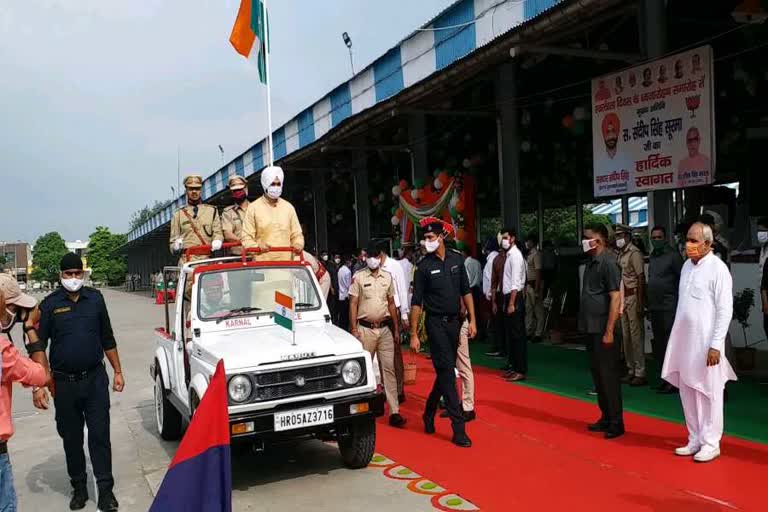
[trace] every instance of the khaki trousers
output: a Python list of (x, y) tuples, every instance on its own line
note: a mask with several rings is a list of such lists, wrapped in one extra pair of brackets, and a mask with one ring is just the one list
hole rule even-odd
[(474, 410), (474, 380), (469, 351), (469, 341), (468, 330), (469, 322), (465, 320), (460, 329), (458, 349), (457, 353), (456, 366), (462, 385), (462, 402), (463, 410), (467, 412)]
[(386, 397), (390, 408), (390, 414), (399, 414), (399, 402), (398, 397), (397, 382), (395, 374), (395, 345), (392, 333), (389, 328), (370, 329), (360, 325), (358, 327), (362, 340), (363, 348), (372, 355), (377, 354)]
[(525, 317), (526, 332), (529, 337), (541, 337), (544, 329), (545, 314), (543, 302), (543, 297), (537, 296), (534, 285), (527, 285), (525, 294), (526, 308), (526, 319)]
[(628, 296), (625, 295), (624, 302), (624, 310), (621, 320), (624, 354), (629, 375), (642, 378), (646, 377), (645, 358), (645, 343), (644, 338), (645, 330), (643, 312), (639, 309), (636, 295)]

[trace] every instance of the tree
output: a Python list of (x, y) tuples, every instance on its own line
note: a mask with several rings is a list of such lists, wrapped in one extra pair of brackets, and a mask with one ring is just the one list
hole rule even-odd
[[(572, 207), (570, 208), (557, 208), (544, 210), (544, 240), (550, 240), (559, 245), (575, 245), (581, 235), (576, 232), (577, 225), (576, 220), (576, 209)], [(521, 216), (522, 230), (520, 236), (524, 237), (530, 233), (534, 233), (538, 234), (538, 226), (536, 213), (524, 214)], [(584, 226), (594, 223), (601, 223), (608, 226), (612, 224), (609, 216), (594, 214), (588, 210), (584, 210), (583, 221)]]
[(58, 280), (61, 258), (68, 253), (64, 240), (58, 232), (50, 232), (38, 238), (34, 245), (33, 264), (34, 268), (31, 275), (34, 280), (54, 282)]
[(132, 214), (129, 223), (131, 231), (136, 229), (148, 221), (161, 210), (166, 207), (169, 203), (168, 201), (157, 201), (157, 199), (151, 207), (148, 205), (137, 211)]
[(123, 234), (112, 234), (108, 227), (98, 226), (90, 236), (88, 251), (88, 261), (92, 271), (91, 277), (93, 281), (105, 282), (109, 285), (116, 285), (124, 281), (127, 268), (125, 256), (118, 253), (121, 246), (127, 242), (127, 236)]
[(0, 254), (0, 269), (3, 269), (7, 263), (8, 261), (7, 256), (6, 258), (5, 254)]

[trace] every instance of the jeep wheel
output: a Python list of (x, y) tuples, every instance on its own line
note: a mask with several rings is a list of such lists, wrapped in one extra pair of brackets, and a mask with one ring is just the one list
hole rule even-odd
[(170, 402), (167, 398), (163, 384), (161, 375), (158, 369), (155, 376), (154, 394), (156, 425), (158, 431), (162, 439), (169, 441), (177, 440), (181, 437), (182, 423), (182, 419), (180, 414)]
[(367, 467), (373, 456), (375, 448), (376, 431), (374, 418), (371, 418), (356, 422), (349, 426), (349, 430), (348, 434), (344, 436), (340, 435), (338, 439), (338, 444), (343, 461), (346, 466), (352, 469), (358, 469)]

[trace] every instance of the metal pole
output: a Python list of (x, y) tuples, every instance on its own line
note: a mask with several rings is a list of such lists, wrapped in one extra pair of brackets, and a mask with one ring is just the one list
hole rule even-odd
[(543, 194), (540, 190), (537, 195), (537, 219), (538, 231), (539, 247), (543, 247), (544, 235), (544, 221), (543, 214), (544, 216), (543, 199)]
[(349, 52), (350, 62), (352, 74), (354, 77), (355, 73), (355, 69), (354, 66), (352, 48), (350, 47), (348, 47)]
[(265, 66), (266, 70), (267, 108), (267, 115), (268, 133), (267, 137), (268, 151), (268, 160), (270, 166), (274, 166), (273, 141), (272, 138), (272, 120), (271, 97), (271, 77), (269, 60), (270, 48), (270, 32), (268, 16), (267, 1), (263, 0), (265, 32)]
[(577, 183), (576, 188), (576, 224), (577, 234), (576, 239), (578, 244), (582, 237), (584, 229), (583, 218), (583, 203), (581, 189), (581, 185)]

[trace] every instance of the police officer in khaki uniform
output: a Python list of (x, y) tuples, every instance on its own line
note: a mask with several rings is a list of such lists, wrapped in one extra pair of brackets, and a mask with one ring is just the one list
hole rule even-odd
[(407, 421), (399, 414), (399, 406), (397, 382), (395, 371), (395, 340), (399, 340), (398, 316), (394, 301), (395, 287), (392, 275), (379, 268), (380, 262), (379, 257), (370, 257), (377, 252), (370, 249), (366, 269), (359, 271), (355, 276), (349, 291), (350, 301), (350, 332), (361, 341), (365, 350), (378, 355), (385, 392), (390, 409), (389, 425), (402, 429)]
[[(242, 242), (243, 221), (249, 205), (247, 182), (243, 177), (235, 175), (230, 178), (228, 184), (234, 203), (223, 210), (221, 216), (222, 228), (225, 242)], [(242, 251), (241, 247), (232, 247), (229, 252), (233, 255), (240, 255)]]
[(195, 175), (189, 175), (184, 180), (186, 191), (187, 205), (174, 213), (171, 223), (170, 244), (171, 253), (180, 255), (179, 266), (187, 262), (208, 258), (208, 255), (193, 255), (188, 257), (184, 254), (184, 250), (191, 247), (202, 245), (211, 245), (213, 251), (221, 250), (223, 237), (221, 222), (218, 211), (214, 206), (203, 204), (201, 199), (202, 177)]
[(627, 374), (622, 381), (633, 386), (642, 386), (647, 384), (645, 360), (645, 343), (644, 336), (645, 332), (644, 317), (645, 279), (644, 258), (642, 253), (631, 241), (631, 227), (619, 223), (615, 228), (617, 257), (622, 273), (624, 305), (621, 321), (624, 354), (628, 370)]

